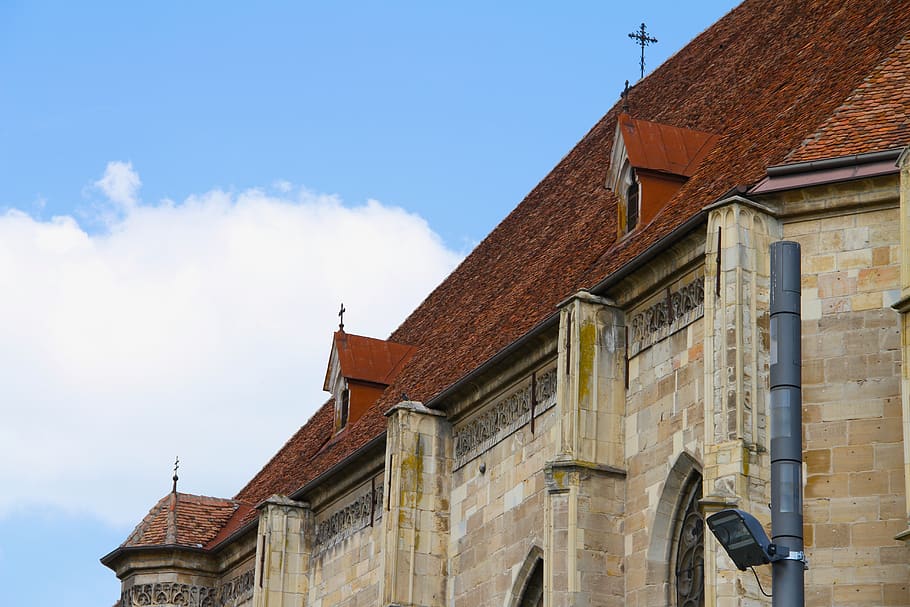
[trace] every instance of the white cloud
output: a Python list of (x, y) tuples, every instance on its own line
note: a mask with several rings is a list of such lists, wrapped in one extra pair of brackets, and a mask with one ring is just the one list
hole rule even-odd
[(112, 161), (107, 164), (105, 172), (102, 178), (94, 182), (94, 186), (98, 189), (113, 203), (124, 209), (130, 209), (138, 203), (138, 193), (141, 186), (141, 182), (138, 173), (134, 171), (131, 162)]
[(385, 338), (459, 260), (418, 216), (374, 201), (353, 208), (334, 197), (291, 188), (279, 198), (256, 190), (235, 194), (215, 191), (156, 206), (136, 205), (139, 178), (128, 163), (110, 163), (98, 186), (125, 207), (122, 217), (105, 234), (89, 234), (70, 216), (43, 221), (17, 210), (0, 215), (0, 396), (4, 417), (0, 432), (0, 513), (41, 504), (94, 515), (115, 524), (134, 523), (169, 489), (174, 455), (181, 455), (181, 491), (232, 496), (327, 398), (321, 388), (339, 302), (346, 306), (345, 326), (351, 332)]

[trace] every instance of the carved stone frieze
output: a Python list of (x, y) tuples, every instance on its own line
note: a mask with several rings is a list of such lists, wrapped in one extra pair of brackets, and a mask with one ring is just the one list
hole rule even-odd
[(218, 596), (218, 603), (219, 607), (239, 607), (248, 601), (252, 600), (254, 583), (254, 570), (251, 569), (225, 582), (219, 587)]
[(321, 552), (335, 545), (355, 532), (378, 522), (382, 518), (384, 499), (384, 483), (374, 483), (376, 484), (347, 505), (333, 512), (326, 518), (316, 524), (314, 548), (315, 552)]
[(704, 315), (704, 277), (698, 276), (674, 292), (668, 291), (666, 297), (631, 317), (629, 328), (629, 356), (633, 356), (648, 347), (692, 323)]
[(142, 607), (151, 606), (174, 607), (216, 607), (216, 591), (211, 587), (176, 583), (161, 582), (161, 583), (135, 585), (123, 591), (120, 604), (125, 607)]
[[(530, 421), (533, 404), (535, 416), (555, 405), (556, 399), (556, 381), (557, 373), (554, 367), (529, 379), (520, 386), (493, 404), (485, 411), (454, 431), (455, 469), (459, 468), (475, 457), (492, 447)], [(535, 393), (532, 401), (532, 382), (535, 387)]]

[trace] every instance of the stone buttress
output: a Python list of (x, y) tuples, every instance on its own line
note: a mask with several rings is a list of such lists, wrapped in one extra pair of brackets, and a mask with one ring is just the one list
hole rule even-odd
[[(902, 426), (904, 469), (904, 487), (910, 487), (910, 146), (903, 151), (898, 161), (900, 169), (900, 300), (892, 306), (900, 313), (900, 325), (902, 358), (901, 383)], [(905, 541), (910, 540), (910, 500), (905, 500), (907, 527), (897, 538)]]
[(384, 534), (381, 598), (381, 606), (418, 607), (441, 607), (446, 604), (447, 570), (447, 551), (449, 528), (449, 486), (453, 462), (451, 428), (443, 413), (429, 409), (419, 402), (404, 401), (389, 410), (385, 477), (388, 487), (385, 506), (387, 510), (383, 518)]
[[(705, 269), (705, 437), (702, 511), (706, 516), (730, 506), (750, 512), (767, 525), (770, 515), (770, 470), (768, 416), (770, 357), (770, 243), (780, 239), (781, 229), (779, 222), (769, 211), (746, 199), (734, 197), (714, 205), (709, 211)], [(710, 533), (706, 533), (705, 586), (705, 604), (737, 604), (762, 598), (754, 579), (739, 574)]]
[(623, 545), (622, 524), (624, 493), (622, 430), (625, 397), (624, 383), (625, 326), (622, 312), (608, 301), (581, 291), (561, 305), (558, 353), (556, 457), (546, 464), (547, 498), (545, 504), (544, 605), (548, 607), (595, 604), (620, 606), (625, 601), (622, 566)]
[(308, 504), (279, 496), (272, 496), (260, 506), (261, 511), (259, 519), (256, 573), (254, 581), (253, 607), (296, 607), (305, 604), (309, 586), (309, 570), (313, 530), (313, 516)]

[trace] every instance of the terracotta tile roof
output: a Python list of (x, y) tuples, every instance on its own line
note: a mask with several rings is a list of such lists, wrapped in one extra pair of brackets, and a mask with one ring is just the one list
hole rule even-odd
[[(891, 52), (910, 29), (910, 4), (907, 0), (799, 1), (794, 0), (746, 1), (688, 45), (630, 91), (631, 113), (641, 118), (720, 134), (720, 141), (691, 178), (650, 224), (641, 228), (637, 237), (626, 239), (609, 248), (591, 268), (592, 277), (605, 277), (635, 257), (699, 210), (733, 188), (758, 182), (767, 167), (787, 162), (788, 155), (816, 130)], [(594, 137), (604, 127), (615, 123), (616, 107), (585, 138)], [(827, 151), (832, 157), (851, 153), (833, 145)]]
[[(892, 114), (877, 110), (884, 98), (905, 98), (908, 87), (905, 43), (900, 42), (910, 31), (910, 0), (747, 0), (631, 89), (627, 99), (632, 117), (679, 128), (718, 134), (718, 142), (663, 210), (629, 237), (616, 241), (616, 198), (604, 187), (619, 110), (619, 103), (606, 114), (524, 200), (392, 334), (390, 340), (414, 345), (418, 350), (386, 390), (380, 402), (329, 442), (333, 429), (333, 401), (326, 403), (235, 497), (252, 505), (276, 493), (290, 495), (386, 430), (383, 414), (404, 393), (425, 403), (555, 312), (557, 303), (578, 289), (591, 287), (636, 257), (732, 188), (758, 182), (766, 168), (801, 154), (845, 155), (859, 147), (852, 138), (836, 136), (843, 124), (852, 123), (865, 133), (885, 133), (862, 138), (862, 147), (908, 143), (904, 131), (889, 124)], [(879, 94), (877, 87), (896, 87), (895, 91)]]
[(211, 549), (218, 546), (225, 540), (248, 524), (258, 519), (258, 510), (251, 505), (240, 502), (237, 502), (238, 506), (229, 519), (222, 525), (217, 534), (208, 541), (205, 545), (205, 549)]
[(247, 512), (251, 510), (250, 506), (233, 500), (180, 493), (169, 493), (158, 502), (122, 545), (124, 547), (175, 545), (202, 548), (215, 538), (230, 520), (239, 512)]
[(910, 64), (910, 37), (905, 37), (893, 50), (863, 81), (821, 126), (788, 157), (788, 162), (799, 162), (844, 155), (886, 150), (910, 144)]
[(332, 433), (331, 406), (325, 405), (236, 497), (250, 501), (265, 499), (277, 486), (291, 492), (327, 470), (386, 428), (382, 412), (392, 406), (402, 392), (426, 402), (553, 313), (557, 303), (577, 289), (591, 286), (639, 254), (734, 186), (753, 183), (762, 177), (767, 166), (780, 164), (819, 124), (823, 123), (910, 30), (909, 0), (800, 1), (794, 0), (747, 0), (629, 91), (630, 114), (640, 119), (719, 135), (719, 142), (669, 204), (634, 237), (616, 241), (616, 199), (604, 187), (620, 104), (616, 104), (532, 192), (390, 336), (391, 340), (416, 345), (419, 350), (388, 389), (380, 403), (343, 433), (326, 451), (318, 448)]
[[(334, 349), (337, 353), (342, 376), (349, 379), (365, 381), (384, 385), (388, 385), (414, 353), (416, 348), (404, 344), (346, 333), (342, 331), (336, 331), (333, 338)], [(329, 384), (331, 369), (331, 362), (326, 374), (324, 390), (330, 390)]]

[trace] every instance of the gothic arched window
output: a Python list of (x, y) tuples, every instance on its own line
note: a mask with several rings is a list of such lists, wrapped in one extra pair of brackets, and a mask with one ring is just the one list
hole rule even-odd
[(704, 523), (698, 508), (698, 501), (702, 491), (701, 478), (688, 484), (679, 512), (676, 529), (674, 564), (674, 578), (676, 593), (676, 607), (704, 607)]
[(513, 590), (512, 598), (508, 604), (512, 607), (543, 607), (543, 567), (542, 550), (534, 545), (527, 556), (516, 578)]
[(543, 603), (543, 561), (539, 558), (535, 563), (530, 575), (529, 576), (520, 600), (519, 607), (542, 607)]

